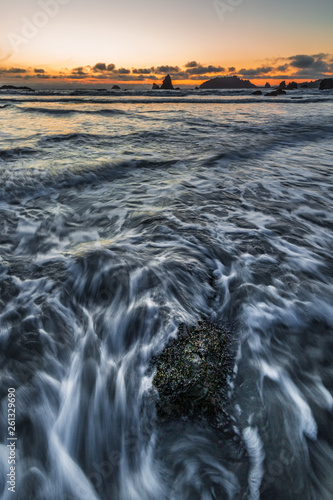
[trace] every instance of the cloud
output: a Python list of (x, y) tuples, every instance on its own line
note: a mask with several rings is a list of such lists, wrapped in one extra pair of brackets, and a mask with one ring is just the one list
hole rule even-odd
[(115, 69), (114, 72), (115, 74), (122, 75), (127, 75), (131, 73), (132, 72), (128, 69), (124, 68), (118, 68), (120, 69)]
[(165, 74), (175, 73), (179, 72), (180, 68), (177, 66), (172, 66), (164, 65), (162, 66), (158, 66), (156, 69), (156, 73), (161, 74)]
[(89, 76), (89, 72), (83, 67), (76, 67), (78, 68), (74, 68), (71, 72), (71, 76), (74, 77), (79, 77), (84, 78), (88, 76)]
[(38, 79), (49, 79), (51, 78), (50, 75), (44, 74), (38, 74), (36, 75)]
[(233, 67), (229, 67), (228, 70), (229, 73), (232, 73), (236, 71), (236, 68), (232, 66)]
[(287, 70), (289, 66), (289, 64), (283, 64), (285, 65), (281, 65), (276, 68), (274, 68), (278, 71), (279, 71), (283, 72)]
[(34, 73), (39, 74), (44, 74), (45, 72), (45, 70), (43, 69), (34, 69)]
[(115, 64), (110, 64), (106, 65), (105, 63), (98, 63), (92, 68), (92, 72), (96, 73), (97, 72), (110, 72), (114, 71), (116, 67)]
[(259, 77), (263, 75), (267, 75), (273, 71), (275, 69), (271, 66), (264, 66), (253, 69), (245, 69), (243, 68), (236, 73), (244, 77), (254, 78), (255, 77)]
[(208, 65), (210, 66), (197, 65), (196, 67), (192, 67), (188, 69), (187, 69), (186, 73), (189, 75), (200, 75), (208, 73), (209, 74), (214, 73), (223, 73), (225, 72), (225, 68), (220, 66), (216, 66)]
[(289, 58), (291, 62), (290, 63), (291, 66), (298, 68), (306, 68), (310, 66), (314, 63), (315, 59), (311, 56), (305, 55), (297, 55)]
[(329, 54), (319, 53), (321, 54), (310, 55), (298, 55), (292, 56), (288, 58), (290, 62), (290, 66), (298, 70), (296, 74), (297, 77), (305, 77), (307, 78), (312, 76), (318, 78), (327, 76), (328, 72), (330, 74), (333, 70), (333, 66), (331, 57)]
[(150, 74), (155, 71), (153, 67), (151, 68), (136, 68), (132, 69), (132, 73), (135, 74)]
[(107, 70), (106, 65), (105, 63), (97, 63), (92, 69), (93, 72), (102, 72)]
[(1, 73), (14, 74), (22, 74), (27, 73), (27, 70), (22, 68), (11, 68), (9, 69), (1, 69), (0, 71)]
[(186, 68), (193, 68), (198, 66), (198, 63), (195, 61), (191, 61), (186, 64), (185, 65)]

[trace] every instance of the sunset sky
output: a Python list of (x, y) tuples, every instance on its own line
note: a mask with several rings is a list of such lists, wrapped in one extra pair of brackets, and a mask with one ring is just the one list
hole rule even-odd
[(333, 74), (333, 0), (121, 0), (17, 0), (13, 2), (1, 0), (0, 39), (0, 84), (11, 83), (23, 85), (75, 86), (95, 84), (101, 86), (119, 82), (150, 84), (160, 81), (166, 73), (170, 73), (176, 83), (196, 85), (209, 78), (221, 75), (236, 74), (255, 83), (291, 78), (301, 81), (326, 77)]

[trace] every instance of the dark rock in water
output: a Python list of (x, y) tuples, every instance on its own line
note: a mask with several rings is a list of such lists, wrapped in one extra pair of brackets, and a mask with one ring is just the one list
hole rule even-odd
[(112, 89), (110, 90), (121, 90), (121, 88), (117, 85), (113, 85)]
[(253, 92), (252, 91), (252, 95), (262, 95), (262, 91), (258, 90)]
[(279, 84), (278, 88), (281, 89), (287, 88), (286, 87), (286, 83), (287, 82), (283, 81)]
[(183, 417), (197, 418), (204, 417), (214, 425), (222, 422), (226, 415), (225, 410), (227, 403), (227, 377), (231, 372), (232, 367), (231, 340), (229, 334), (224, 330), (203, 319), (198, 325), (190, 327), (180, 324), (178, 338), (170, 341), (161, 354), (153, 358), (152, 365), (157, 371), (153, 381), (159, 395), (157, 403), (157, 413), (162, 421)]
[(278, 89), (265, 94), (265, 96), (272, 96), (285, 95), (286, 93), (287, 92), (283, 90), (278, 88)]
[(181, 90), (180, 87), (178, 87), (173, 90)]
[(152, 89), (155, 90), (156, 90), (160, 89), (159, 85), (158, 85), (155, 83), (153, 83)]
[(217, 77), (213, 78), (208, 81), (202, 83), (199, 88), (202, 89), (228, 89), (249, 88), (256, 88), (256, 85), (252, 84), (249, 80), (243, 80), (234, 75), (229, 77), (225, 76), (226, 77)]
[(265, 88), (271, 88), (271, 86), (268, 81), (267, 83), (266, 81)]
[(293, 82), (289, 82), (286, 88), (288, 90), (294, 90), (298, 88), (298, 84), (296, 82), (292, 81)]
[(308, 88), (308, 84), (303, 84), (299, 86), (302, 88)]
[(326, 90), (333, 89), (333, 78), (328, 78), (330, 79), (324, 79), (321, 81), (319, 89), (322, 90)]
[(167, 75), (163, 81), (163, 82), (160, 88), (164, 90), (173, 90), (174, 88), (172, 84), (172, 81), (170, 75)]

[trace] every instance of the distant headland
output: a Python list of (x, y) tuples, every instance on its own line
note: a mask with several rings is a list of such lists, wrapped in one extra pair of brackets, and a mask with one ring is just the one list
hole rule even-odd
[(0, 90), (22, 90), (34, 92), (34, 90), (29, 87), (23, 86), (19, 87), (21, 86), (7, 85), (2, 85), (4, 86), (0, 87)]

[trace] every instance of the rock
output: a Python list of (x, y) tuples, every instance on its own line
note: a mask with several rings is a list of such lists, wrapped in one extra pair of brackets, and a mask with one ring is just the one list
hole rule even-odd
[(299, 86), (302, 88), (308, 88), (308, 84), (303, 84)]
[(321, 81), (319, 89), (322, 90), (326, 90), (333, 89), (333, 78), (329, 78), (331, 79), (324, 79)]
[(252, 91), (252, 95), (262, 95), (262, 91), (258, 90), (253, 92)]
[[(304, 88), (310, 88), (319, 89), (320, 85), (320, 84), (322, 80), (317, 80), (313, 81), (307, 81), (302, 83), (301, 87)], [(306, 85), (306, 87), (303, 86)]]
[(296, 82), (292, 81), (293, 82), (289, 82), (286, 88), (288, 90), (294, 90), (298, 88), (298, 84)]
[(267, 83), (266, 81), (265, 88), (271, 88), (271, 86), (268, 81)]
[(110, 90), (121, 90), (121, 88), (117, 85), (113, 85), (112, 89)]
[(285, 95), (286, 93), (287, 92), (281, 89), (278, 89), (276, 90), (265, 94), (265, 96), (272, 96)]
[(182, 88), (178, 87), (173, 90), (182, 90), (180, 89)]
[(282, 89), (286, 88), (286, 84), (285, 81), (283, 81), (279, 84), (278, 88), (281, 89)]
[(216, 77), (202, 83), (199, 88), (202, 89), (229, 89), (250, 88), (256, 88), (256, 85), (252, 84), (249, 80), (242, 80), (236, 76)]
[(164, 90), (174, 90), (174, 87), (173, 87), (170, 75), (167, 75), (163, 81), (163, 82), (160, 88)]
[(225, 408), (227, 404), (227, 377), (231, 372), (232, 365), (231, 342), (229, 334), (223, 329), (214, 325), (203, 319), (197, 326), (188, 327), (183, 324), (179, 325), (178, 337), (170, 341), (161, 353), (152, 359), (152, 368), (157, 369), (153, 382), (159, 396), (156, 405), (158, 417), (163, 421), (183, 417), (197, 418), (204, 417), (213, 424), (221, 420), (221, 415), (225, 414)]
[(153, 83), (152, 89), (155, 90), (156, 90), (160, 89), (159, 85), (158, 85), (155, 83)]

